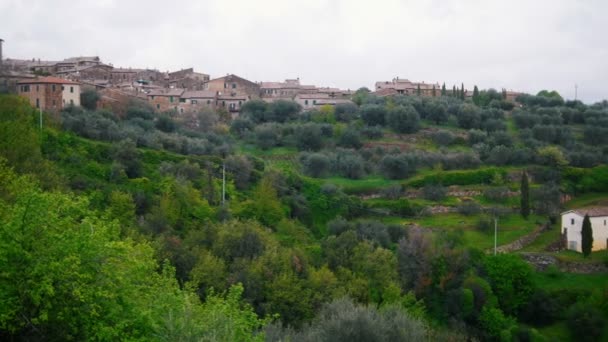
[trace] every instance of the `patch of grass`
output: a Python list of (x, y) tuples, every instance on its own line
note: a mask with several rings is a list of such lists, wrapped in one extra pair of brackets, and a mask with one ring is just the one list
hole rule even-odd
[(521, 250), (523, 252), (543, 252), (547, 246), (561, 238), (560, 231), (556, 228), (550, 229), (541, 233), (535, 241)]
[(564, 250), (554, 254), (554, 256), (560, 260), (569, 262), (592, 263), (603, 262), (608, 261), (608, 250), (604, 250), (592, 252), (587, 258), (584, 258), (582, 253), (579, 253), (575, 251), (568, 250)]
[(565, 203), (565, 207), (569, 209), (584, 207), (595, 206), (608, 206), (608, 193), (588, 193), (579, 196)]
[(548, 291), (554, 291), (564, 289), (589, 290), (589, 291), (605, 289), (608, 288), (608, 277), (604, 274), (580, 274), (551, 271), (553, 272), (535, 272), (532, 277), (534, 282), (538, 287)]
[(352, 194), (360, 194), (371, 193), (376, 192), (384, 188), (400, 183), (400, 180), (391, 180), (378, 176), (373, 176), (360, 179), (352, 179), (341, 177), (333, 177), (322, 179), (323, 183), (330, 183), (338, 186), (342, 188), (345, 193)]
[[(481, 232), (476, 229), (476, 224), (481, 216), (477, 215), (473, 216), (467, 216), (457, 213), (447, 213), (415, 218), (384, 217), (382, 221), (386, 223), (409, 224), (416, 224), (422, 227), (438, 230), (444, 229), (447, 230), (463, 230), (464, 234), (465, 243), (469, 246), (479, 249), (491, 249), (494, 245), (494, 240), (493, 229), (489, 232)], [(516, 214), (512, 214), (498, 220), (498, 231), (497, 242), (499, 246), (512, 242), (522, 236), (530, 233), (537, 227), (536, 222), (539, 217), (531, 217), (527, 220)]]

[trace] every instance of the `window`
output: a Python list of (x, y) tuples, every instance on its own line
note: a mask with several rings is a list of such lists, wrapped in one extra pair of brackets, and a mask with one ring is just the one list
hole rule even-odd
[(65, 88), (62, 84), (61, 89), (63, 92), (65, 89)]
[(308, 100), (305, 100), (305, 105), (308, 105)]
[(52, 100), (52, 104), (54, 108), (56, 105), (56, 100)]
[(172, 103), (174, 101), (173, 96), (170, 96), (170, 102)]
[(571, 225), (574, 225), (574, 221), (575, 221), (573, 217), (571, 220)]
[(70, 93), (74, 93), (74, 88), (72, 85), (70, 88)]
[(604, 226), (608, 225), (607, 224), (607, 220), (604, 220)]
[(242, 101), (239, 101), (238, 104), (240, 107), (242, 105)]
[(232, 83), (232, 89), (236, 89), (237, 87), (236, 83)]
[(70, 99), (70, 104), (73, 105), (74, 105), (74, 100), (72, 99)]
[(197, 100), (191, 100), (191, 104), (197, 104)]
[(181, 97), (179, 101), (181, 102), (179, 103), (185, 103), (186, 101), (186, 99), (182, 98)]
[(160, 109), (160, 104), (157, 104), (156, 107), (158, 109)]
[(151, 99), (154, 100), (155, 98), (154, 94), (153, 96), (152, 94)]
[(227, 88), (227, 84), (225, 82), (224, 84), (224, 88)]
[(184, 112), (183, 108), (180, 108), (180, 112), (183, 113)]
[(222, 106), (225, 107), (226, 102), (224, 101), (222, 101)]
[(40, 103), (39, 99), (36, 99), (36, 108), (40, 108)]
[(210, 100), (207, 100), (207, 101), (208, 106), (211, 102)]
[(317, 101), (315, 100), (313, 100), (313, 105), (316, 105)]
[(39, 89), (39, 85), (36, 86), (36, 90), (38, 93)]
[(56, 90), (56, 85), (53, 84), (52, 87), (52, 91), (55, 92)]

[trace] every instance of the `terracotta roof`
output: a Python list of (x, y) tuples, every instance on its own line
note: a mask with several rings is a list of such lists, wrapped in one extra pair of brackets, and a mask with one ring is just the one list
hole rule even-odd
[(581, 208), (568, 211), (562, 213), (562, 215), (572, 212), (577, 214), (581, 216), (589, 215), (589, 217), (597, 217), (608, 216), (608, 207), (592, 207), (590, 208)]
[(334, 105), (348, 103), (353, 103), (352, 101), (345, 99), (321, 99), (316, 102), (316, 105)]
[(49, 76), (50, 77), (46, 77), (23, 81), (17, 82), (20, 84), (73, 84), (77, 85), (79, 83), (55, 77)]
[(208, 91), (202, 90), (204, 91), (188, 91), (184, 92), (181, 96), (183, 98), (215, 98), (216, 94), (214, 91)]
[(325, 93), (314, 93), (310, 94), (300, 94), (296, 95), (296, 98), (305, 99), (329, 99), (329, 95)]
[(180, 96), (184, 93), (184, 89), (155, 89), (150, 91), (147, 95), (150, 96)]

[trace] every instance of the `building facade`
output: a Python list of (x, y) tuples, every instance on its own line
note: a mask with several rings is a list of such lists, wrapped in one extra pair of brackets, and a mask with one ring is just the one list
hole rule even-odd
[(27, 80), (19, 81), (17, 89), (18, 94), (27, 98), (31, 105), (44, 111), (55, 112), (59, 111), (65, 107), (71, 105), (76, 106), (80, 106), (80, 86), (77, 82), (70, 81), (55, 77), (46, 77)]
[(597, 208), (580, 209), (567, 211), (561, 214), (561, 232), (567, 249), (582, 252), (582, 225), (585, 215), (589, 215), (593, 234), (593, 240), (592, 251), (602, 250), (607, 248), (608, 236), (608, 207), (599, 207)]

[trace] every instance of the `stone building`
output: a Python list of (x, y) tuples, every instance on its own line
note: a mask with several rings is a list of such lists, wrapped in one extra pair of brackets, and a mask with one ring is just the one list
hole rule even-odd
[(206, 108), (211, 109), (215, 109), (217, 104), (217, 94), (212, 91), (186, 91), (180, 96), (179, 111), (180, 113), (187, 112), (196, 112), (202, 110)]
[(271, 102), (278, 99), (291, 100), (298, 94), (313, 93), (317, 91), (317, 87), (310, 85), (301, 85), (299, 78), (295, 79), (286, 79), (285, 82), (260, 82), (261, 98), (267, 102)]
[(179, 110), (180, 100), (181, 97), (184, 92), (184, 89), (158, 89), (156, 90), (151, 90), (147, 95), (148, 102), (158, 111), (163, 112), (172, 110), (177, 111)]
[(46, 77), (20, 81), (19, 80), (17, 90), (18, 94), (29, 99), (31, 105), (44, 111), (57, 112), (69, 105), (80, 106), (80, 86), (78, 83), (55, 77)]
[(390, 81), (380, 81), (375, 83), (375, 91), (384, 94), (383, 96), (387, 96), (388, 92), (387, 93), (386, 89), (393, 90), (395, 94), (408, 95), (418, 95), (418, 89), (420, 89), (420, 95), (425, 96), (441, 96), (441, 86), (437, 83), (413, 82), (406, 79), (400, 79), (397, 77)]
[(219, 96), (238, 96), (242, 97), (245, 96), (251, 99), (255, 99), (260, 97), (260, 85), (230, 73), (229, 75), (211, 80), (205, 84), (205, 90), (217, 92)]

